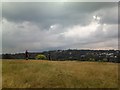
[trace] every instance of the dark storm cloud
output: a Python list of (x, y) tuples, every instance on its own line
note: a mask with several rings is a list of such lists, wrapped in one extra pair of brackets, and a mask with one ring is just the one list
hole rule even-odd
[(70, 3), (71, 2), (65, 3), (60, 2), (54, 3), (51, 2), (47, 3), (42, 3), (44, 2), (37, 3), (33, 2), (25, 3), (26, 2), (22, 3), (22, 2), (20, 3), (3, 3), (3, 17), (4, 17), (9, 20), (16, 22), (28, 21), (35, 22), (39, 23), (40, 24), (45, 27), (49, 27), (51, 25), (57, 23), (65, 25), (63, 26), (70, 25), (79, 24), (84, 25), (89, 24), (89, 23), (92, 18), (92, 13), (98, 10), (106, 8), (113, 7), (117, 5), (117, 3), (104, 2), (94, 3), (89, 2), (85, 3), (78, 2)]

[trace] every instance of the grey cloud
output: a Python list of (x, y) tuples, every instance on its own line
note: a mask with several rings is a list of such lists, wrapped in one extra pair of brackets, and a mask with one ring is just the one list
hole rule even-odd
[(95, 14), (101, 17), (100, 23), (102, 24), (106, 23), (107, 24), (118, 24), (118, 6), (116, 4), (116, 7), (107, 8), (103, 10), (103, 9), (100, 10), (95, 12)]
[(51, 25), (57, 23), (63, 24), (64, 26), (68, 26), (76, 24), (86, 25), (89, 24), (89, 23), (92, 18), (92, 13), (96, 11), (104, 8), (108, 8), (117, 6), (117, 3), (113, 2), (93, 2), (95, 3), (87, 2), (75, 2), (69, 3), (71, 2), (62, 3), (58, 2), (54, 3), (55, 2), (43, 3), (44, 2), (37, 3), (33, 2), (21, 3), (23, 2), (19, 3), (12, 2), (10, 3), (3, 3), (3, 17), (8, 18), (6, 19), (11, 20), (15, 22), (29, 21), (38, 23), (42, 25), (42, 27), (47, 28)]
[[(115, 44), (117, 47), (116, 40), (117, 42), (117, 26), (115, 25), (111, 25), (106, 28), (106, 33), (104, 30), (103, 32), (103, 27), (102, 25), (97, 28), (94, 32), (90, 33), (90, 35), (84, 36), (84, 33), (81, 33), (76, 36), (77, 35), (73, 36), (66, 37), (64, 33), (68, 34), (69, 33), (69, 29), (58, 25), (58, 27), (54, 29), (45, 30), (41, 30), (35, 23), (26, 22), (17, 24), (12, 22), (6, 21), (4, 21), (3, 30), (4, 30), (3, 35), (3, 52), (10, 52), (8, 53), (15, 52), (25, 51), (26, 47), (29, 50), (33, 51), (44, 50), (60, 49), (77, 48), (81, 48), (79, 49), (86, 48), (91, 48), (91, 49), (95, 47), (98, 48), (106, 48), (109, 46), (115, 48)], [(71, 31), (76, 29), (72, 29), (72, 27), (68, 27), (70, 28), (70, 32)], [(112, 45), (112, 41), (116, 42), (114, 43)], [(77, 36), (80, 35), (81, 37)], [(99, 42), (100, 44), (100, 45), (98, 44)], [(86, 26), (81, 26), (84, 27)], [(8, 28), (9, 26), (9, 30)], [(74, 31), (73, 33), (75, 33)], [(77, 31), (76, 33), (78, 33)], [(111, 45), (108, 45), (109, 44)]]
[[(109, 3), (107, 2), (95, 3), (46, 3), (16, 3), (12, 2), (14, 3), (3, 3), (3, 31), (2, 36), (3, 34), (3, 43), (2, 41), (3, 47), (3, 52), (10, 52), (8, 53), (15, 52), (21, 52), (26, 50), (27, 49), (33, 51), (48, 50), (59, 49), (78, 48), (82, 49), (83, 48), (95, 49), (100, 48), (104, 48), (108, 49), (111, 48), (116, 48), (117, 44), (118, 36), (117, 22), (116, 24), (117, 18), (117, 11), (116, 6), (117, 8), (117, 3)], [(98, 23), (99, 27), (98, 27), (94, 24), (90, 24), (95, 21), (92, 17), (96, 15), (102, 18)], [(95, 30), (90, 29), (92, 28), (95, 29)], [(103, 25), (106, 24), (106, 26)]]

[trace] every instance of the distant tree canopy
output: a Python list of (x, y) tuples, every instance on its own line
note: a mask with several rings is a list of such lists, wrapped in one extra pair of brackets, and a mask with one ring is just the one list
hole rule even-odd
[(42, 54), (39, 54), (34, 58), (38, 59), (42, 59), (42, 60), (46, 59), (46, 56)]
[[(67, 61), (71, 60), (84, 61), (92, 61), (107, 62), (119, 62), (120, 64), (120, 50), (78, 50), (74, 49), (72, 50), (68, 49), (70, 50), (55, 50), (51, 51), (35, 52), (29, 52), (29, 59), (38, 59), (36, 60), (42, 59), (40, 60), (44, 59), (54, 61)], [(1, 58), (2, 56), (2, 59), (25, 59), (25, 53), (18, 53), (14, 54), (4, 54), (0, 55)]]

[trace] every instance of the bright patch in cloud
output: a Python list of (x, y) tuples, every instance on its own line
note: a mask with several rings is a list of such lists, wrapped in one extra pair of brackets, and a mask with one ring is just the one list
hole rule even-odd
[(99, 25), (96, 21), (92, 21), (88, 26), (84, 26), (76, 25), (71, 28), (67, 28), (69, 29), (63, 34), (67, 37), (71, 37), (76, 38), (74, 37), (79, 38), (86, 38), (90, 36), (92, 32), (93, 33), (94, 33), (100, 25), (100, 23)]

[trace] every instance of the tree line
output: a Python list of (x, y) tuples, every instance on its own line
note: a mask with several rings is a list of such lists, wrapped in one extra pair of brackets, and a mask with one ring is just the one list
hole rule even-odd
[[(45, 57), (45, 59), (50, 60), (62, 61), (66, 60), (70, 60), (85, 61), (96, 61), (111, 62), (120, 62), (118, 58), (119, 58), (120, 54), (119, 55), (120, 51), (118, 50), (75, 50), (70, 49), (66, 50), (54, 50), (50, 51), (36, 52), (32, 53), (34, 52), (28, 52), (29, 56), (29, 59), (37, 59), (35, 58), (39, 55), (44, 55)], [(2, 54), (2, 59), (25, 59), (25, 54), (23, 53), (19, 53), (15, 54)]]

